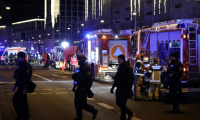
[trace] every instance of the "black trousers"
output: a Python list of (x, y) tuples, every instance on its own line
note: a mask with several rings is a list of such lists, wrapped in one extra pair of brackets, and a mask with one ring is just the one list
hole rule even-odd
[(126, 120), (126, 114), (131, 115), (134, 113), (129, 109), (126, 107), (126, 105), (128, 98), (127, 98), (123, 95), (124, 94), (120, 92), (116, 92), (116, 104), (120, 107), (121, 111), (121, 115), (120, 120)]
[(181, 95), (177, 93), (180, 92), (180, 83), (173, 83), (169, 85), (169, 92), (172, 104), (173, 104), (173, 110), (179, 109), (179, 103), (178, 96)]
[(82, 115), (83, 117), (82, 112), (83, 109), (88, 112), (93, 113), (95, 112), (95, 108), (91, 105), (87, 104), (87, 94), (83, 92), (76, 91), (75, 93), (75, 97), (74, 102), (77, 115), (77, 118), (82, 119)]
[(23, 95), (23, 89), (18, 89), (15, 93), (12, 100), (13, 101), (13, 105), (15, 110), (17, 114), (17, 118), (22, 119), (26, 118), (24, 119), (26, 119), (30, 117), (29, 113), (29, 109), (28, 104), (27, 95)]

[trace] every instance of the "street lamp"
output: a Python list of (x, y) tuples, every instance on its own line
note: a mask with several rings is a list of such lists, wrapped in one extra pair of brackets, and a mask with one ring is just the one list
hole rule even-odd
[(2, 19), (1, 15), (0, 18), (1, 19)]
[(70, 28), (66, 28), (68, 29), (68, 42), (69, 40), (69, 32)]
[(136, 27), (137, 29), (136, 24), (136, 17), (137, 13), (135, 12), (134, 11), (133, 16), (135, 16), (135, 31), (137, 31), (137, 30)]
[(5, 8), (8, 10), (10, 10), (10, 7), (8, 6)]
[(70, 45), (69, 44), (68, 42), (67, 42), (63, 42), (62, 45), (64, 48)]

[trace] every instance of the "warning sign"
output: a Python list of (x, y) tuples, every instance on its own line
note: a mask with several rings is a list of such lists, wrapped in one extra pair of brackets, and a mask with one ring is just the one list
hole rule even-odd
[(124, 54), (126, 57), (127, 52), (127, 48), (126, 50), (127, 45), (127, 41), (122, 40), (118, 41), (110, 41), (109, 45), (110, 49), (110, 58), (111, 56), (110, 61), (112, 61), (112, 63), (114, 63), (118, 62), (117, 59), (118, 61), (118, 56), (122, 54)]

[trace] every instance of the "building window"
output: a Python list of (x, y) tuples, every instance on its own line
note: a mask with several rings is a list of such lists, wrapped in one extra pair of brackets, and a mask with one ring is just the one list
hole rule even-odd
[(71, 16), (71, 12), (67, 12), (67, 16)]
[(71, 29), (71, 23), (67, 23), (67, 27), (70, 27)]
[(65, 4), (65, 0), (61, 0), (61, 4)]
[(77, 17), (73, 17), (72, 20), (72, 22), (77, 22)]
[(67, 0), (67, 5), (71, 5), (71, 0)]
[(77, 6), (73, 6), (72, 9), (73, 11), (77, 11)]
[(83, 22), (83, 18), (80, 18), (79, 16), (78, 21), (79, 22)]
[(65, 10), (65, 6), (63, 5), (61, 5), (61, 10)]
[(78, 9), (79, 11), (83, 11), (83, 7), (81, 6), (79, 6)]
[(75, 0), (73, 0), (73, 5), (77, 5), (77, 1)]
[(73, 23), (73, 28), (77, 28), (77, 23)]
[(77, 12), (73, 12), (73, 16), (77, 16)]
[(79, 5), (83, 5), (83, 1), (81, 1), (79, 0)]
[(67, 5), (66, 10), (70, 10), (71, 12), (71, 6), (68, 6)]
[(65, 16), (65, 11), (61, 11), (61, 16)]
[(66, 22), (71, 22), (71, 17), (67, 17), (66, 20)]
[(83, 16), (83, 12), (79, 12), (79, 16), (82, 17)]

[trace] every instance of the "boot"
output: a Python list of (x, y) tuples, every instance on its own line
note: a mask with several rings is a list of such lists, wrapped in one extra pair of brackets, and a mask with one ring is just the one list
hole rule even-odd
[(95, 119), (97, 116), (98, 110), (96, 110), (92, 113), (92, 116), (93, 114), (92, 119)]

